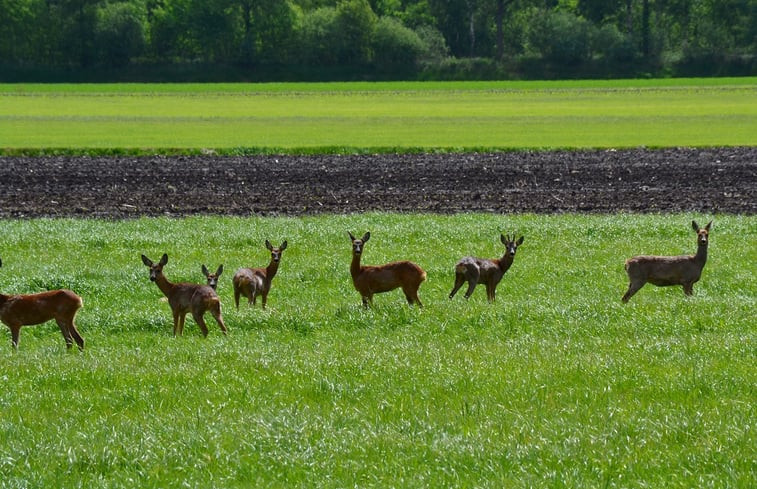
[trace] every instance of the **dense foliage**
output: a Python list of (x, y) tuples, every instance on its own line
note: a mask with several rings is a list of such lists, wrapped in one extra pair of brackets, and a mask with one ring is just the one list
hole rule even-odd
[(757, 73), (757, 0), (0, 0), (0, 63), (2, 80), (59, 78), (67, 72), (92, 79), (160, 79), (231, 80), (529, 78), (665, 75), (740, 75)]

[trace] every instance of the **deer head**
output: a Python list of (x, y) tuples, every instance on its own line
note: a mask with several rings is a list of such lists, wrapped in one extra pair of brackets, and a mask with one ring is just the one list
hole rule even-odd
[(162, 274), (163, 267), (167, 264), (168, 258), (167, 254), (164, 253), (161, 259), (157, 264), (153, 262), (147, 257), (145, 255), (141, 255), (142, 260), (145, 265), (150, 268), (150, 281), (156, 281), (159, 275)]
[(216, 289), (218, 284), (218, 280), (220, 276), (223, 272), (223, 264), (220, 265), (215, 273), (210, 273), (206, 266), (203, 263), (202, 268), (202, 272), (207, 279), (207, 283), (211, 288)]
[(709, 222), (704, 228), (700, 228), (694, 219), (692, 222), (692, 227), (697, 234), (698, 237), (697, 240), (699, 246), (705, 246), (708, 244), (708, 240), (709, 232), (712, 221)]
[(357, 239), (353, 236), (351, 232), (348, 231), (348, 234), (352, 242), (353, 253), (357, 255), (361, 255), (364, 244), (370, 239), (370, 232), (366, 232), (361, 239)]
[(511, 240), (508, 234), (507, 236), (501, 234), (501, 242), (505, 245), (506, 253), (513, 257), (516, 255), (517, 247), (521, 245), (524, 241), (524, 237), (522, 236), (516, 241), (515, 237), (516, 235), (514, 234)]

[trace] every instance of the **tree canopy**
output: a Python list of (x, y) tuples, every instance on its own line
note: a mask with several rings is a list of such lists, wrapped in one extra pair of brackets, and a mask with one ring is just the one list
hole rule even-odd
[(753, 75), (757, 73), (757, 0), (0, 0), (0, 79), (56, 77), (62, 73), (98, 76), (114, 80), (175, 78), (251, 80), (530, 78), (686, 75)]

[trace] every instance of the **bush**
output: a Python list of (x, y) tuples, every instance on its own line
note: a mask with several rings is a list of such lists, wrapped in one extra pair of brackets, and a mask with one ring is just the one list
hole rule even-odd
[(405, 74), (413, 71), (417, 68), (418, 62), (425, 50), (425, 46), (416, 32), (404, 26), (399, 20), (389, 17), (382, 17), (376, 24), (372, 45), (374, 54), (374, 65), (380, 73), (393, 72), (400, 74)]
[(124, 66), (133, 58), (141, 55), (145, 49), (144, 13), (139, 11), (136, 5), (124, 3), (115, 3), (113, 4), (106, 4), (98, 10), (95, 31), (100, 58), (103, 63), (110, 66)]
[(579, 64), (589, 59), (591, 51), (591, 31), (592, 25), (584, 19), (578, 17), (571, 13), (563, 11), (539, 11), (534, 20), (528, 35), (530, 47), (546, 61), (554, 64), (567, 66)]

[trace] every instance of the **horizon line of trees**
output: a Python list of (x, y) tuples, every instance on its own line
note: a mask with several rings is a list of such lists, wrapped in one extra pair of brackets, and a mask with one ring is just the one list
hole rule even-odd
[[(745, 75), (757, 75), (757, 0), (0, 0), (0, 82), (20, 78), (54, 78), (62, 73), (104, 73), (107, 78), (159, 78), (174, 67), (179, 77), (195, 70), (200, 77), (259, 80), (334, 79), (445, 79)], [(208, 67), (218, 67), (215, 75), (208, 74)]]

